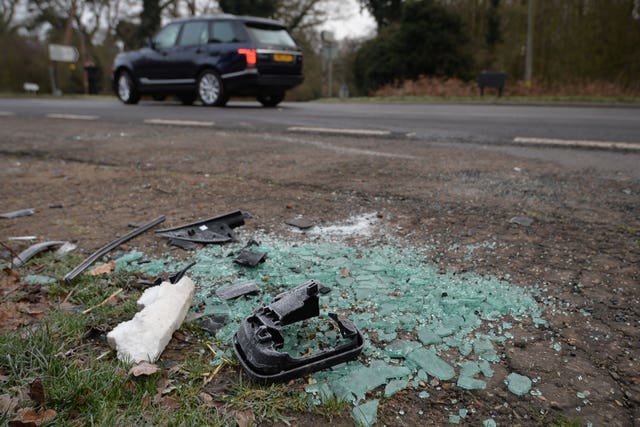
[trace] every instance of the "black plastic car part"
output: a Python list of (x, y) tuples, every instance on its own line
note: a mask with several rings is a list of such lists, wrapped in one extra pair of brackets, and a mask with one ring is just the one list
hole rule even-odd
[(248, 376), (256, 382), (265, 384), (286, 381), (357, 358), (363, 348), (364, 341), (362, 335), (354, 323), (347, 319), (341, 319), (334, 313), (329, 313), (329, 317), (336, 323), (342, 336), (347, 342), (325, 351), (304, 357), (293, 357), (289, 353), (277, 351), (283, 347), (284, 341), (281, 327), (313, 317), (319, 316), (319, 295), (325, 287), (319, 281), (311, 280), (291, 290), (280, 294), (268, 305), (258, 309), (241, 323), (233, 341), (235, 353)]
[(120, 245), (143, 233), (161, 223), (165, 220), (165, 216), (160, 216), (148, 223), (144, 224), (133, 230), (129, 233), (107, 244), (95, 252), (64, 276), (63, 280), (68, 283), (89, 267), (92, 263)]
[(68, 242), (62, 241), (48, 241), (32, 245), (28, 248), (15, 257), (12, 262), (13, 266), (17, 268), (22, 266), (28, 262), (32, 258), (39, 253), (47, 250), (56, 246), (61, 246)]
[(198, 243), (224, 243), (236, 240), (233, 229), (245, 224), (244, 219), (252, 217), (248, 214), (240, 211), (236, 211), (219, 216), (172, 228), (155, 231), (157, 234), (172, 239), (178, 239)]

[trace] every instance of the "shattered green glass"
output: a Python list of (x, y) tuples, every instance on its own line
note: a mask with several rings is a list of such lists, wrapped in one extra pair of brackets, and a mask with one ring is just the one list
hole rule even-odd
[[(358, 360), (312, 374), (313, 384), (306, 388), (316, 403), (335, 397), (356, 404), (353, 414), (355, 421), (368, 426), (374, 421), (379, 401), (375, 397), (389, 397), (403, 389), (415, 387), (421, 380), (415, 376), (422, 370), (425, 380), (431, 376), (443, 381), (453, 381), (460, 387), (473, 390), (487, 387), (482, 378), (493, 376), (492, 364), (500, 360), (497, 346), (513, 336), (505, 331), (526, 317), (536, 325), (543, 324), (541, 308), (533, 297), (539, 294), (538, 289), (514, 286), (503, 280), (471, 273), (460, 274), (442, 273), (418, 251), (390, 246), (370, 247), (331, 243), (288, 243), (265, 236), (253, 237), (261, 243), (260, 250), (269, 253), (266, 262), (252, 269), (231, 262), (234, 255), (244, 244), (236, 243), (220, 246), (207, 246), (193, 253), (190, 259), (179, 262), (171, 259), (149, 260), (140, 252), (133, 251), (117, 259), (117, 269), (144, 273), (152, 277), (177, 271), (192, 261), (197, 261), (188, 273), (197, 286), (192, 309), (196, 315), (225, 315), (227, 323), (214, 337), (220, 350), (210, 363), (218, 363), (232, 354), (231, 343), (239, 322), (260, 306), (269, 304), (275, 295), (311, 279), (317, 279), (332, 290), (320, 298), (321, 317), (284, 327), (285, 342), (283, 350), (294, 356), (306, 355), (340, 344), (341, 336), (329, 320), (326, 313), (334, 312), (353, 321), (365, 336), (365, 350)], [(215, 289), (242, 281), (255, 281), (261, 289), (259, 294), (223, 301), (216, 296)], [(509, 380), (509, 389), (515, 388), (521, 382)], [(384, 385), (384, 392), (375, 390)]]

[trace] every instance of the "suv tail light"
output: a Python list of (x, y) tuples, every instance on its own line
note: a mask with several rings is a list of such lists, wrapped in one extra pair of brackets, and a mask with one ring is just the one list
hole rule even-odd
[(240, 48), (237, 52), (240, 54), (245, 55), (246, 58), (247, 68), (255, 68), (257, 61), (257, 54), (255, 49)]

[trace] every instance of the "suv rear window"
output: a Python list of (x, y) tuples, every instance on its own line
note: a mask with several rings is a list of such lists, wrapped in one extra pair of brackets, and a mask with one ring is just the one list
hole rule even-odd
[(291, 47), (296, 47), (295, 43), (285, 28), (279, 27), (258, 25), (250, 23), (246, 24), (248, 30), (259, 45), (261, 45)]

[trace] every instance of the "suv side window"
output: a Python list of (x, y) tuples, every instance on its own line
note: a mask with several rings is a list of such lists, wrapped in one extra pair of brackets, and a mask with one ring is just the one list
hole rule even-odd
[(156, 48), (164, 49), (173, 47), (175, 45), (177, 37), (180, 31), (181, 25), (180, 23), (168, 24), (165, 28), (164, 28), (156, 35), (154, 39), (154, 43)]
[(211, 34), (209, 42), (216, 43), (223, 43), (236, 42), (241, 38), (236, 35), (236, 29), (234, 23), (229, 21), (212, 21), (211, 24)]
[(189, 22), (185, 23), (182, 31), (179, 43), (180, 46), (188, 46), (206, 44), (209, 38), (208, 30), (208, 26), (206, 21), (197, 21), (193, 22)]

